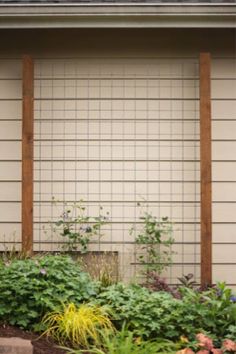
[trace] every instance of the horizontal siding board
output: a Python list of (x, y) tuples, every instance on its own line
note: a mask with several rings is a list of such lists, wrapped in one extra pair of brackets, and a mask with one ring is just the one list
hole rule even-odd
[(9, 99), (7, 100), (11, 99), (13, 100), (22, 98), (21, 97), (22, 89), (21, 84), (21, 80), (17, 81), (13, 80), (0, 80), (0, 99), (4, 99), (2, 100)]
[(230, 202), (235, 202), (236, 204), (236, 184), (234, 183), (227, 182), (223, 183), (214, 183), (212, 184), (213, 192), (213, 201)]
[(225, 59), (219, 59), (213, 58), (212, 63), (212, 79), (218, 78), (223, 79), (230, 79), (235, 78), (236, 80), (236, 59), (232, 58), (232, 59), (223, 58)]
[(17, 240), (20, 240), (20, 237), (21, 225), (20, 223), (15, 221), (14, 223), (10, 222), (5, 222), (1, 221), (1, 236), (2, 238), (4, 234), (10, 241), (14, 240), (14, 238), (15, 236)]
[(213, 180), (216, 181), (227, 181), (230, 183), (231, 181), (235, 181), (236, 183), (236, 160), (235, 162), (231, 162), (224, 161), (220, 162), (213, 162), (212, 167), (212, 172)]
[(21, 139), (21, 122), (1, 121), (0, 119), (0, 140), (9, 139), (13, 139), (11, 140), (17, 139)]
[[(213, 243), (236, 243), (236, 224), (214, 224), (213, 222)], [(234, 221), (233, 218), (232, 221)], [(224, 256), (226, 256), (225, 253)]]
[(0, 160), (20, 160), (21, 158), (21, 146), (20, 142), (12, 142), (0, 141)]
[(21, 80), (21, 60), (10, 59), (6, 60), (0, 58), (0, 80), (4, 79), (9, 80)]
[[(97, 180), (106, 181), (132, 181), (135, 179), (137, 182), (142, 181), (174, 181), (192, 181), (199, 180), (200, 177), (198, 169), (199, 165), (197, 162), (164, 162), (156, 161), (148, 162), (149, 171), (147, 171), (147, 161), (139, 162), (118, 162), (114, 161), (106, 162), (90, 161), (92, 162), (82, 161), (77, 161), (76, 166), (75, 166), (74, 162), (64, 161), (63, 164), (65, 171), (61, 170), (61, 162), (53, 161), (53, 171), (51, 170), (52, 162), (48, 161), (49, 162), (35, 162), (35, 180), (48, 181), (61, 181), (59, 180), (72, 181), (76, 180), (80, 181), (84, 181), (88, 180), (92, 182)], [(174, 176), (171, 170), (175, 171)], [(136, 173), (134, 167), (136, 164)], [(98, 170), (100, 165), (101, 171)]]
[(10, 183), (8, 182), (1, 182), (0, 180), (0, 201), (21, 201), (21, 183), (17, 182)]
[(77, 77), (77, 78), (85, 76), (93, 78), (95, 76), (99, 77), (104, 76), (118, 76), (122, 77), (127, 76), (137, 76), (137, 74), (146, 78), (150, 76), (165, 77), (192, 77), (193, 75), (197, 77), (198, 74), (197, 59), (189, 59), (184, 62), (182, 58), (177, 59), (165, 58), (126, 58), (103, 58), (68, 59), (67, 59), (65, 64), (65, 59), (59, 59), (43, 60), (43, 59), (37, 62), (35, 72), (36, 78), (64, 77), (71, 78)]
[[(117, 100), (112, 102), (108, 100), (101, 101), (97, 100), (92, 101), (86, 100), (77, 100), (69, 101), (64, 99), (56, 101), (48, 100), (35, 101), (35, 119), (40, 119), (44, 120), (51, 119), (66, 119), (64, 120), (77, 119), (81, 120), (92, 119), (112, 120), (119, 119), (152, 119), (156, 120), (191, 119), (198, 119), (198, 100), (176, 101), (178, 100), (157, 100), (147, 101), (149, 100), (135, 101), (134, 99), (126, 101), (122, 100)], [(220, 120), (235, 119), (236, 109), (236, 100), (225, 101), (223, 98), (212, 101), (212, 118)]]
[(21, 118), (21, 104), (20, 100), (11, 100), (11, 102), (5, 100), (1, 100), (0, 98), (0, 121), (3, 120), (16, 120), (16, 119), (20, 120)]
[(0, 227), (1, 227), (0, 242), (2, 243), (6, 243), (6, 244), (10, 242), (14, 243), (22, 241), (21, 240), (21, 224), (19, 223), (5, 223), (1, 222)]
[[(98, 140), (121, 139), (123, 140), (128, 139), (134, 140), (134, 128), (135, 130), (135, 140), (140, 139), (149, 141), (153, 139), (158, 140), (195, 140), (199, 133), (199, 124), (198, 120), (189, 122), (187, 121), (150, 121), (147, 126), (147, 121), (143, 119), (138, 121), (98, 121), (88, 123), (88, 121), (75, 121), (71, 122), (57, 121), (52, 125), (51, 121), (43, 122), (37, 121), (35, 125), (36, 132), (35, 135), (35, 139), (50, 140), (68, 140), (75, 144), (79, 140), (85, 140), (100, 139)], [(236, 140), (236, 121), (225, 121), (213, 121), (212, 126), (212, 140)], [(19, 122), (0, 122), (0, 125), (2, 138), (19, 138), (20, 124)]]
[[(112, 232), (111, 230), (111, 226), (109, 223), (102, 228), (103, 237), (101, 239), (101, 243), (123, 243), (124, 239), (122, 230), (124, 230), (126, 235), (130, 236), (124, 237), (127, 244), (135, 242), (133, 237), (129, 235), (129, 230), (133, 227), (133, 222), (125, 223), (124, 228), (121, 224), (114, 221), (112, 224)], [(227, 245), (234, 248), (234, 245), (236, 241), (235, 230), (235, 224), (213, 224), (213, 243), (214, 247), (218, 245), (218, 249)], [(199, 245), (200, 239), (198, 233), (200, 226), (195, 224), (179, 224), (174, 226), (174, 237), (176, 245), (182, 245), (183, 237), (184, 233), (184, 240), (186, 245), (190, 245), (192, 246)], [(36, 240), (41, 238), (42, 240), (51, 242), (51, 241), (57, 238), (63, 241), (58, 232), (52, 235), (51, 228), (52, 224), (49, 219), (47, 223), (41, 224), (35, 223), (35, 234)], [(46, 233), (39, 234), (39, 224)], [(225, 257), (225, 261), (231, 261), (228, 259), (226, 259), (224, 252), (223, 255)], [(12, 232), (12, 225), (10, 230)], [(179, 253), (182, 254), (181, 250)]]
[(155, 120), (183, 120), (181, 119), (190, 120), (197, 119), (198, 115), (198, 101), (188, 100), (183, 101), (181, 100), (144, 100), (138, 101), (133, 99), (131, 100), (114, 100), (113, 102), (106, 100), (101, 101), (97, 99), (92, 101), (85, 99), (87, 100), (66, 100), (61, 100), (55, 101), (49, 100), (35, 101), (36, 110), (35, 111), (35, 119), (50, 120), (50, 119), (57, 120), (91, 120), (136, 120), (140, 119)]
[(233, 141), (229, 142), (225, 141), (223, 142), (213, 142), (212, 145), (212, 156), (213, 160), (236, 160), (235, 152), (236, 150), (236, 141)]
[[(155, 215), (159, 215), (165, 217), (171, 215), (171, 220), (178, 222), (182, 222), (184, 217), (185, 222), (194, 222), (199, 219), (199, 210), (200, 209), (196, 208), (196, 203), (178, 204), (171, 202), (167, 202), (160, 204), (155, 203), (152, 205), (151, 203), (149, 210)], [(132, 201), (132, 203), (125, 203), (122, 201), (113, 201), (112, 206), (110, 199), (101, 203), (103, 207), (104, 215), (107, 211), (114, 222), (126, 222), (131, 223), (138, 219), (139, 215), (137, 215), (137, 201)], [(40, 204), (35, 203), (35, 221), (37, 222), (41, 220), (43, 222), (47, 222), (56, 218), (60, 217), (62, 212), (62, 208), (53, 208), (52, 204), (49, 199), (48, 203), (38, 203)], [(99, 212), (99, 201), (87, 203), (90, 211), (91, 215), (97, 215)], [(60, 200), (61, 195), (54, 195), (56, 200)]]
[[(6, 203), (1, 203), (1, 209), (0, 218), (0, 222), (7, 223), (11, 223), (11, 222), (15, 223), (16, 222), (20, 222), (21, 218), (21, 208), (20, 203), (10, 202), (4, 202)], [(14, 230), (14, 225), (12, 229)]]
[[(228, 263), (235, 263), (236, 266), (236, 240), (234, 240), (235, 242), (235, 244), (225, 245), (213, 245), (213, 263), (223, 263), (221, 264)], [(236, 282), (234, 279), (235, 283), (236, 283)]]
[(215, 119), (223, 120), (230, 119), (235, 119), (236, 115), (236, 100), (225, 101), (221, 98), (220, 100), (212, 102), (212, 118)]
[(21, 166), (20, 162), (12, 162), (0, 161), (0, 181), (2, 180), (7, 181), (11, 181), (20, 180), (21, 178)]
[(234, 121), (225, 121), (227, 122), (221, 121), (214, 121), (212, 124), (212, 139), (227, 140), (235, 140), (236, 142), (236, 120)]
[[(119, 139), (124, 140), (128, 139), (132, 140), (136, 140), (140, 139), (149, 141), (153, 139), (158, 140), (164, 139), (177, 140), (195, 140), (199, 132), (199, 123), (196, 121), (187, 122), (189, 121), (178, 121), (174, 122), (168, 121), (150, 121), (147, 125), (147, 121), (142, 119), (134, 121), (95, 121), (91, 122), (85, 121), (72, 121), (67, 122), (60, 120), (53, 123), (50, 121), (36, 121), (35, 126), (35, 140), (39, 139), (44, 140), (71, 140), (75, 145), (79, 139), (91, 141), (93, 139), (106, 140), (113, 139), (111, 140)], [(4, 126), (8, 126), (6, 122)], [(135, 132), (135, 139), (134, 136), (134, 130)]]
[(234, 203), (221, 203), (213, 204), (213, 222), (217, 222), (226, 223), (224, 222), (230, 223), (235, 222), (236, 208), (236, 202)]
[[(101, 243), (113, 244), (124, 244), (124, 242), (127, 244), (134, 244), (134, 236), (130, 235), (129, 231), (134, 225), (132, 222), (123, 224), (113, 221), (112, 224), (108, 223), (102, 227), (102, 232)], [(198, 244), (199, 245), (199, 241), (198, 233), (200, 226), (191, 224), (184, 224), (179, 225), (174, 225), (174, 236), (176, 245), (182, 245), (183, 232), (184, 233), (186, 245), (193, 247)], [(52, 233), (52, 227), (54, 222), (50, 223), (50, 218), (48, 223), (41, 224), (35, 223), (35, 236), (36, 240), (39, 240), (51, 242), (53, 240), (58, 240), (63, 241), (63, 238), (59, 235), (60, 231)], [(59, 209), (57, 215), (54, 210), (55, 222), (56, 216), (60, 216), (61, 209)], [(43, 229), (45, 231), (42, 233), (39, 231)], [(179, 253), (182, 254), (181, 250)]]
[(225, 282), (231, 284), (236, 284), (235, 277), (231, 275), (234, 274), (236, 274), (236, 264), (234, 265), (215, 265), (213, 268), (213, 279), (215, 283), (218, 282), (222, 281), (223, 278)]
[(215, 99), (228, 99), (226, 100), (232, 99), (236, 99), (236, 81), (235, 79), (231, 79), (225, 80), (221, 79), (223, 80), (213, 80), (212, 83), (212, 98)]
[[(68, 1), (64, 0), (37, 0), (39, 1), (37, 2), (42, 4), (46, 2), (46, 3), (55, 4), (71, 4), (71, 5), (76, 3), (85, 4), (96, 5), (98, 1), (90, 0), (72, 0)], [(141, 0), (130, 0), (126, 2), (129, 4), (135, 4), (137, 5), (141, 3), (154, 4), (169, 3), (173, 4), (173, 3), (185, 5), (184, 4), (189, 2), (185, 0), (149, 0), (145, 1)], [(35, 1), (33, 0), (4, 0), (5, 3), (21, 3), (26, 4), (35, 3)], [(233, 0), (210, 0), (209, 3), (213, 4), (211, 5), (218, 4), (222, 4), (226, 3), (227, 4), (232, 3), (235, 1)], [(117, 4), (122, 3), (123, 5), (123, 0), (110, 0), (111, 5), (112, 4)], [(194, 2), (200, 5), (200, 4), (205, 3), (205, 0), (197, 0)], [(102, 0), (101, 3), (103, 3), (107, 4), (107, 0)]]
[[(168, 182), (161, 182), (157, 181), (147, 182), (141, 181), (134, 184), (133, 180), (129, 182), (125, 181), (106, 181), (102, 182), (96, 181), (81, 181), (39, 182), (41, 183), (35, 182), (35, 192), (36, 196), (35, 200), (48, 201), (53, 197), (53, 193), (59, 197), (60, 195), (62, 198), (65, 192), (67, 196), (67, 200), (74, 200), (74, 195), (76, 191), (78, 195), (77, 198), (82, 200), (86, 196), (87, 201), (100, 200), (108, 201), (112, 193), (113, 200), (118, 200), (131, 201), (135, 200), (137, 195), (146, 196), (147, 190), (150, 195), (148, 195), (150, 202), (164, 202), (168, 201), (179, 202), (199, 202), (199, 183), (182, 181), (182, 183), (176, 183), (172, 181)], [(236, 192), (235, 183), (225, 182), (218, 183), (213, 181), (213, 202), (221, 203), (222, 202), (236, 202)], [(2, 188), (3, 200), (8, 200), (4, 197), (6, 194), (5, 189), (11, 189), (11, 195), (14, 196), (13, 200), (18, 200), (18, 194), (14, 194), (20, 184), (19, 182), (10, 183), (0, 182), (0, 188)], [(87, 187), (89, 190), (89, 194), (87, 194)]]
[[(57, 198), (62, 198), (65, 193), (67, 196), (67, 200), (74, 200), (75, 194), (76, 192), (78, 200), (86, 198), (88, 201), (99, 200), (109, 200), (112, 196), (112, 200), (135, 201), (138, 195), (143, 196), (145, 199), (147, 196), (150, 202), (159, 200), (159, 202), (170, 201), (190, 202), (199, 201), (200, 186), (192, 182), (179, 183), (169, 182), (150, 182), (146, 183), (142, 182), (128, 182), (122, 181), (120, 182), (77, 182), (73, 183), (69, 182), (52, 182), (54, 183), (47, 182), (35, 183), (35, 200), (38, 201), (50, 200), (50, 195), (52, 199), (53, 193), (59, 197)], [(89, 194), (87, 195), (88, 191), (89, 189)]]
[(45, 142), (40, 147), (35, 143), (35, 156), (36, 160), (39, 156), (43, 160), (49, 160), (53, 159), (58, 160), (62, 158), (66, 160), (99, 160), (137, 160), (156, 159), (159, 155), (161, 160), (165, 160), (170, 159), (175, 161), (183, 159), (186, 160), (191, 159), (193, 160), (198, 159), (199, 154), (197, 142), (186, 142), (178, 141), (170, 145), (168, 142), (149, 142), (148, 147), (145, 143), (137, 141), (135, 145), (131, 142), (103, 142), (105, 141), (97, 142), (90, 141), (89, 146), (87, 142), (80, 142), (79, 146), (74, 146), (74, 144), (68, 142), (64, 145), (56, 142)]
[(80, 80), (79, 82), (76, 80), (47, 80), (43, 82), (40, 81), (40, 87), (36, 80), (35, 95), (35, 99), (42, 99), (96, 99), (100, 98), (105, 99), (126, 99), (124, 100), (133, 99), (160, 99), (164, 98), (168, 99), (170, 97), (180, 99), (194, 99), (198, 98), (198, 84), (196, 80), (150, 80), (149, 82), (147, 78), (144, 82), (138, 79), (134, 80), (104, 80)]

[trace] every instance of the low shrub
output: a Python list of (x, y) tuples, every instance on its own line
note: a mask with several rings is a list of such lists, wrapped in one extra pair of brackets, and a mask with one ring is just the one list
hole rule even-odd
[(22, 328), (33, 328), (37, 330), (41, 329), (37, 325), (45, 313), (53, 310), (62, 302), (70, 302), (79, 303), (89, 299), (97, 293), (97, 285), (90, 278), (87, 273), (81, 271), (81, 267), (68, 256), (56, 255), (47, 255), (45, 256), (22, 260), (13, 260), (6, 264), (0, 265), (0, 319), (12, 325), (16, 325)]
[(205, 291), (200, 292), (184, 287), (181, 289), (182, 297), (182, 302), (181, 302), (186, 331), (187, 333), (187, 328), (188, 322), (193, 321), (195, 330), (195, 333), (202, 332), (211, 333), (219, 342), (222, 338), (227, 337), (230, 332), (230, 328), (234, 328), (236, 324), (236, 304), (232, 300), (232, 293), (231, 289), (225, 287), (225, 283), (220, 283), (215, 288), (211, 288)]
[(103, 307), (87, 304), (83, 304), (77, 307), (73, 303), (65, 305), (61, 308), (44, 316), (43, 323), (47, 328), (45, 334), (52, 337), (61, 345), (69, 344), (76, 348), (80, 347), (87, 348), (92, 344), (100, 347), (101, 343), (101, 331), (113, 330), (113, 326), (109, 318), (107, 313)]
[(134, 331), (135, 335), (149, 339), (157, 337), (161, 337), (172, 340), (178, 341), (182, 334), (193, 340), (198, 332), (208, 332), (213, 334), (217, 338), (225, 338), (229, 333), (229, 328), (234, 328), (236, 321), (236, 305), (231, 299), (231, 290), (227, 289), (221, 284), (218, 289), (211, 289), (200, 293), (188, 288), (182, 288), (182, 299), (175, 299), (170, 293), (162, 292), (150, 292), (149, 290), (136, 285), (129, 286), (121, 284), (117, 284), (112, 286), (98, 296), (97, 302), (102, 305), (107, 304), (111, 309), (114, 314), (114, 322), (118, 328), (121, 328), (123, 322), (126, 322), (130, 330)]
[(137, 285), (126, 285), (119, 283), (108, 288), (98, 296), (97, 301), (100, 304), (109, 306), (114, 318), (114, 322), (118, 329), (122, 328), (122, 323), (126, 322), (130, 331), (133, 331), (136, 336), (141, 336), (147, 339), (158, 337), (168, 338), (170, 339), (178, 337), (179, 331), (175, 329), (174, 322), (175, 314), (180, 306), (179, 301), (173, 298), (171, 294), (163, 292), (151, 292), (147, 289)]

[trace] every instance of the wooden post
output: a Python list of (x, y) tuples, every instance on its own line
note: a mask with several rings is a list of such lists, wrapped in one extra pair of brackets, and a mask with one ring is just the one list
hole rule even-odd
[(30, 255), (33, 251), (33, 130), (34, 110), (33, 106), (34, 94), (34, 67), (32, 58), (26, 54), (23, 58), (23, 84), (22, 129), (22, 252)]
[(201, 181), (201, 285), (204, 287), (212, 284), (212, 195), (211, 172), (211, 59), (209, 53), (201, 53), (200, 56), (200, 159)]

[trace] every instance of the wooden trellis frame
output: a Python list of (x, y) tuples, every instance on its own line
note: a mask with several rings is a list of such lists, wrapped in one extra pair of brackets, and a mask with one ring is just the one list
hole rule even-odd
[[(203, 287), (212, 283), (212, 214), (211, 185), (211, 120), (210, 71), (210, 53), (201, 53), (199, 62), (200, 68), (200, 139), (201, 183), (201, 283)], [(33, 105), (34, 95), (34, 68), (33, 59), (26, 54), (23, 58), (23, 89), (22, 146), (22, 249), (24, 253), (33, 253), (33, 141), (34, 109)]]
[(22, 251), (27, 254), (33, 253), (33, 137), (34, 115), (34, 67), (33, 60), (30, 56), (26, 55), (23, 58), (23, 82), (22, 115)]
[(212, 283), (212, 181), (211, 172), (212, 168), (211, 137), (211, 59), (209, 53), (201, 53), (200, 56), (200, 127), (200, 166), (201, 174), (200, 172), (201, 180), (201, 285), (204, 287)]

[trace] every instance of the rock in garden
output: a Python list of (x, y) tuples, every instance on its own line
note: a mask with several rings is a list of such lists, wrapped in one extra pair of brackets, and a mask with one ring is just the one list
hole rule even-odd
[(19, 338), (11, 337), (13, 338), (0, 338), (0, 354), (33, 354), (33, 347), (30, 340), (27, 340)]

